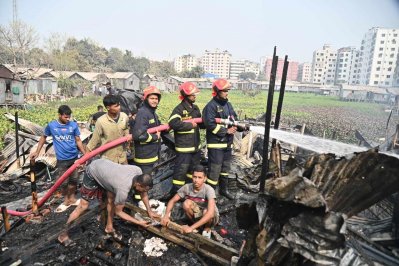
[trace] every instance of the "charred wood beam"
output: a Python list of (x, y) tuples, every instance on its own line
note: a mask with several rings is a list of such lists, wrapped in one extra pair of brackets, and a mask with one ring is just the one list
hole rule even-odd
[[(43, 234), (35, 241), (26, 245), (22, 246), (17, 249), (8, 250), (3, 253), (4, 257), (10, 260), (16, 261), (20, 259), (23, 263), (31, 262), (31, 257), (44, 247), (48, 245), (52, 241), (56, 239), (62, 231), (71, 229), (76, 228), (86, 222), (93, 218), (98, 211), (100, 210), (99, 205), (91, 210), (85, 213), (69, 225), (65, 225), (65, 220), (60, 221), (54, 224), (48, 224), (47, 227), (42, 229)], [(0, 260), (0, 265), (4, 265), (5, 261)]]
[[(218, 262), (224, 265), (230, 265), (231, 259), (234, 256), (238, 256), (239, 252), (232, 248), (224, 245), (195, 233), (190, 234), (186, 235), (181, 234), (182, 230), (180, 225), (170, 222), (168, 227), (162, 227), (150, 226), (145, 229), (157, 235), (183, 247), (186, 248), (194, 253), (198, 253), (209, 258)], [(126, 204), (125, 206), (132, 211), (138, 213), (144, 217), (148, 217), (147, 212), (144, 210), (134, 205), (130, 204)], [(157, 219), (159, 223), (160, 218)]]
[(276, 113), (275, 121), (274, 125), (274, 129), (278, 129), (279, 128), (281, 113), (284, 97), (285, 91), (286, 81), (288, 70), (289, 63), (288, 60), (288, 56), (286, 55), (285, 57), (283, 69), (281, 84), (280, 89), (279, 98)]
[(270, 76), (270, 80), (268, 94), (266, 110), (265, 121), (265, 126), (263, 146), (263, 154), (262, 167), (260, 185), (260, 192), (262, 193), (264, 192), (265, 182), (269, 168), (269, 163), (268, 154), (269, 144), (270, 128), (272, 112), (273, 98), (275, 86), (276, 73), (277, 69), (278, 61), (278, 56), (276, 56), (276, 47), (274, 47), (273, 59), (271, 72)]

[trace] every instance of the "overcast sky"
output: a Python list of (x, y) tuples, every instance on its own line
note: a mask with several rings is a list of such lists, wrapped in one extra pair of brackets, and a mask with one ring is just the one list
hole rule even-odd
[[(399, 28), (399, 0), (275, 0), (271, 1), (251, 0), (196, 0), (111, 0), (17, 0), (18, 18), (31, 25), (38, 31), (43, 39), (53, 32), (64, 33), (68, 36), (73, 36), (79, 39), (88, 37), (107, 48), (114, 47), (131, 50), (135, 56), (143, 56), (159, 60), (163, 59), (170, 60), (177, 56), (190, 53), (200, 56), (206, 49), (211, 50), (218, 48), (229, 51), (235, 59), (250, 59), (258, 62), (262, 56), (271, 56), (275, 44), (280, 56), (287, 54), (291, 60), (304, 61), (311, 61), (313, 52), (327, 42), (337, 48), (348, 46), (359, 46), (362, 38), (368, 29), (375, 27)], [(13, 16), (12, 0), (0, 0), (0, 24), (4, 25), (11, 21)]]

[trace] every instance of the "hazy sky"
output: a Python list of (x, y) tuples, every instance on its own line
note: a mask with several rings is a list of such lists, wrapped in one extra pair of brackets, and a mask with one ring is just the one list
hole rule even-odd
[[(359, 46), (363, 35), (372, 27), (399, 28), (399, 0), (275, 0), (271, 1), (251, 0), (242, 1), (230, 0), (139, 0), (116, 0), (110, 1), (94, 0), (17, 0), (18, 18), (33, 26), (43, 39), (54, 31), (78, 38), (89, 37), (106, 48), (115, 47), (131, 50), (135, 56), (144, 56), (154, 59), (165, 59), (170, 60), (179, 55), (190, 53), (201, 56), (205, 49), (211, 50), (218, 48), (229, 51), (235, 59), (245, 58), (257, 61), (263, 56), (271, 56), (274, 44), (276, 45), (280, 56), (287, 54), (291, 60), (311, 61), (313, 52), (327, 42), (337, 48), (348, 46)], [(0, 0), (0, 24), (4, 25), (12, 20), (12, 0)]]

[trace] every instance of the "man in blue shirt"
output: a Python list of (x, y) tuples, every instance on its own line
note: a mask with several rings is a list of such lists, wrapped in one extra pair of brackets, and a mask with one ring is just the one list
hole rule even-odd
[[(31, 154), (31, 159), (35, 160), (38, 157), (39, 153), (46, 141), (46, 137), (51, 136), (53, 139), (53, 143), (56, 155), (57, 161), (56, 167), (58, 171), (57, 179), (78, 159), (78, 149), (82, 154), (86, 154), (80, 136), (80, 132), (77, 123), (73, 121), (70, 121), (72, 111), (68, 105), (61, 105), (58, 110), (58, 120), (53, 120), (46, 126), (44, 134), (40, 139), (36, 151)], [(78, 204), (78, 203), (75, 197), (75, 193), (77, 188), (78, 178), (78, 174), (76, 170), (69, 176), (67, 185), (63, 185), (61, 188), (64, 198), (64, 202), (56, 210), (56, 212), (61, 212), (66, 210), (69, 206)]]

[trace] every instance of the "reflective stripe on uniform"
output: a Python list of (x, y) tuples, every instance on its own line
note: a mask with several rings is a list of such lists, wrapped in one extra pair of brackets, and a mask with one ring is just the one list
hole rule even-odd
[(187, 173), (186, 176), (187, 177), (191, 179), (192, 179), (192, 174)]
[(175, 150), (179, 152), (188, 152), (195, 151), (195, 147), (182, 148), (176, 147), (175, 146)]
[(213, 134), (217, 134), (218, 132), (221, 128), (221, 127), (218, 123), (215, 128), (212, 132)]
[(174, 114), (176, 115), (171, 116), (168, 121), (169, 122), (175, 118), (180, 118), (181, 120), (181, 116), (178, 114)]
[(222, 176), (228, 176), (230, 174), (222, 172), (219, 174)]
[(227, 143), (211, 143), (206, 145), (208, 146), (206, 147), (211, 148), (226, 148), (228, 147)]
[(141, 163), (149, 163), (156, 162), (158, 160), (158, 156), (154, 157), (145, 159), (135, 158), (134, 157), (134, 162)]
[(183, 186), (185, 183), (185, 181), (182, 181), (173, 179), (172, 182), (172, 183), (176, 185)]
[(145, 142), (150, 142), (152, 139), (152, 135), (150, 134), (148, 134), (149, 136)]
[(134, 199), (139, 200), (141, 200), (141, 195), (137, 194), (135, 194), (134, 197)]
[(194, 129), (192, 129), (188, 131), (176, 131), (177, 134), (191, 134), (195, 133)]
[(209, 184), (213, 185), (217, 185), (218, 183), (218, 181), (215, 181), (208, 178), (207, 181)]

